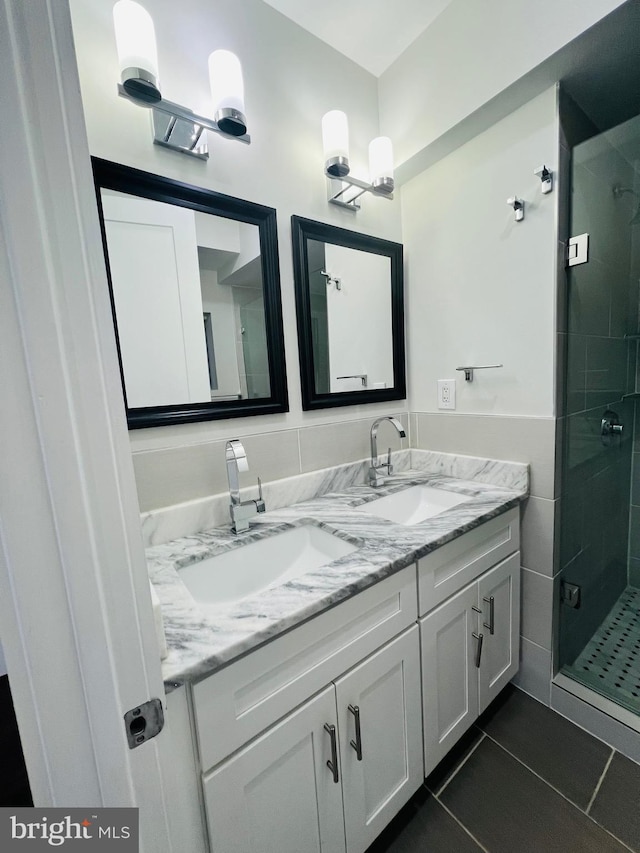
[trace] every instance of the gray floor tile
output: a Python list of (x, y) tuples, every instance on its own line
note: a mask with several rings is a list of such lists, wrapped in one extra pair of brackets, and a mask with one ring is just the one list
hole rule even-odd
[(611, 753), (611, 748), (547, 707), (517, 689), (509, 688), (504, 694), (504, 701), (480, 720), (480, 727), (494, 740), (581, 808), (586, 809)]
[(482, 853), (482, 849), (472, 839), (433, 797), (429, 797), (415, 813), (412, 819), (394, 832), (393, 825), (368, 849), (367, 853)]
[(640, 851), (640, 766), (622, 755), (615, 753), (589, 814), (599, 823), (635, 850)]
[(440, 800), (490, 853), (579, 853), (622, 853), (626, 849), (576, 807), (551, 788), (491, 740), (486, 737), (440, 795)]
[(428, 790), (436, 794), (444, 787), (451, 775), (457, 771), (460, 765), (478, 744), (481, 739), (485, 736), (483, 732), (473, 725), (460, 739), (425, 780), (425, 784)]

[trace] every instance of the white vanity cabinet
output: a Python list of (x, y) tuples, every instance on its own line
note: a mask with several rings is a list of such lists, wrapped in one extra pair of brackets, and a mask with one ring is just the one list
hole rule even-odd
[[(335, 853), (363, 853), (424, 780), (419, 648), (414, 567), (409, 567), (199, 683), (194, 689), (194, 708), (203, 778), (205, 808), (212, 853)], [(234, 752), (238, 737), (243, 745)]]
[(368, 847), (422, 783), (424, 776), (418, 627), (415, 625), (336, 682), (339, 743), (345, 817), (346, 844), (347, 853), (360, 853)]
[(422, 559), (238, 659), (191, 687), (191, 706), (211, 853), (363, 853), (421, 784), (428, 774), (517, 671), (520, 608), (519, 512), (516, 507), (434, 550)]
[(303, 850), (312, 853), (345, 853), (342, 791), (340, 785), (335, 783), (327, 764), (331, 759), (330, 737), (324, 726), (336, 726), (335, 690), (330, 686), (215, 769), (204, 780), (204, 794), (212, 853), (298, 853)]
[(453, 541), (418, 563), (418, 576), (421, 614), (427, 613), (419, 619), (421, 639), (424, 730), (425, 774), (429, 774), (460, 737), (517, 672), (519, 660), (520, 582), (519, 519), (518, 510), (511, 510)]

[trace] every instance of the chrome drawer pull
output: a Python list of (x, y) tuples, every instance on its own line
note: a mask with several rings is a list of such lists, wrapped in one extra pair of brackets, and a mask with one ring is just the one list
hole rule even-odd
[(483, 634), (477, 634), (474, 632), (472, 636), (477, 642), (475, 658), (475, 664), (476, 668), (479, 668), (481, 663), (481, 659), (483, 640)]
[(358, 761), (362, 761), (362, 745), (361, 734), (360, 711), (359, 706), (355, 706), (349, 703), (348, 710), (353, 714), (355, 721), (355, 740), (351, 740), (350, 743), (351, 747), (355, 750)]
[(489, 623), (483, 622), (483, 627), (489, 629), (491, 635), (494, 635), (494, 595), (489, 597), (484, 597), (483, 601), (489, 604)]
[(336, 730), (335, 725), (324, 723), (324, 730), (330, 735), (331, 749), (331, 759), (326, 762), (327, 767), (329, 768), (333, 775), (334, 784), (339, 782), (338, 762), (337, 751)]

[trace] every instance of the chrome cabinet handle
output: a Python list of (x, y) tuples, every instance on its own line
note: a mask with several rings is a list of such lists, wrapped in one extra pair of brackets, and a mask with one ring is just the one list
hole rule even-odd
[(348, 710), (353, 714), (355, 721), (355, 740), (351, 739), (350, 743), (351, 747), (355, 750), (358, 761), (362, 761), (362, 745), (361, 734), (360, 711), (359, 706), (350, 704), (349, 703)]
[(494, 595), (489, 597), (484, 597), (483, 600), (484, 602), (489, 604), (489, 623), (483, 621), (483, 627), (489, 629), (491, 635), (494, 635)]
[(329, 768), (333, 775), (334, 784), (339, 782), (338, 762), (337, 751), (336, 730), (335, 725), (324, 723), (324, 730), (330, 735), (331, 751), (331, 759), (326, 762), (327, 767)]
[(481, 663), (481, 658), (483, 642), (483, 634), (476, 634), (474, 631), (471, 636), (477, 641), (475, 659), (475, 664), (476, 668), (479, 668)]

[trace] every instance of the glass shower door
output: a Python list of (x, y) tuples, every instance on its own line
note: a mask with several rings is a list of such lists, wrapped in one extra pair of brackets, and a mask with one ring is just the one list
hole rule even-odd
[(571, 235), (589, 234), (588, 262), (568, 268), (568, 286), (561, 510), (561, 589), (559, 659), (561, 672), (640, 714), (640, 468), (634, 448), (638, 335), (638, 282), (640, 262), (640, 116), (592, 137), (572, 149)]

